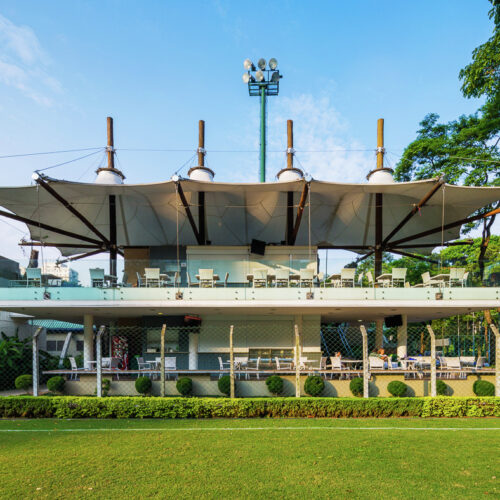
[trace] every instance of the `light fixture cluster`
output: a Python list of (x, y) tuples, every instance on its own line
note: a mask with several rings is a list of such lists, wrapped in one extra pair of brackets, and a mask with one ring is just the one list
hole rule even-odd
[(277, 68), (278, 62), (276, 58), (271, 58), (267, 64), (265, 58), (260, 58), (257, 63), (257, 67), (250, 59), (245, 59), (243, 64), (247, 72), (243, 74), (242, 78), (244, 83), (248, 84), (250, 95), (259, 95), (262, 87), (265, 87), (265, 91), (266, 95), (277, 95), (279, 90), (279, 81), (282, 77)]

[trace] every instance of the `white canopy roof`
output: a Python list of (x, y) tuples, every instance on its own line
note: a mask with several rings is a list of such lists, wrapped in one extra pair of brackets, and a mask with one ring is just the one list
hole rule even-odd
[[(197, 240), (173, 181), (149, 184), (102, 185), (45, 179), (48, 185), (81, 214), (99, 231), (109, 239), (109, 195), (116, 195), (117, 233), (117, 246), (197, 245)], [(373, 246), (375, 239), (375, 193), (383, 193), (383, 236), (387, 236), (422, 198), (436, 185), (436, 179), (422, 181), (384, 184), (353, 184), (309, 181), (309, 194), (296, 240), (296, 245), (335, 246)], [(206, 237), (214, 245), (247, 245), (254, 239), (280, 244), (286, 238), (287, 192), (294, 192), (294, 219), (306, 181), (251, 184), (237, 184), (181, 180), (179, 182), (198, 228), (198, 192), (205, 192)], [(47, 190), (36, 186), (0, 188), (0, 205), (17, 215), (31, 220), (28, 226), (32, 240), (56, 244), (79, 244), (82, 240), (37, 227), (38, 222), (92, 239), (99, 239), (96, 234)], [(463, 187), (444, 184), (419, 212), (392, 239), (399, 240), (436, 227), (464, 219), (482, 207), (500, 199), (500, 187)], [(459, 237), (460, 226), (410, 241), (413, 248), (423, 253), (431, 252), (431, 248), (419, 249), (419, 245), (453, 240)], [(73, 255), (87, 250), (59, 247), (63, 255)]]

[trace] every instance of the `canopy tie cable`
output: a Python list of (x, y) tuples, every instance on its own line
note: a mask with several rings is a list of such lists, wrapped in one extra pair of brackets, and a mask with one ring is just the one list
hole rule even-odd
[[(445, 184), (443, 184), (442, 187), (442, 205), (441, 226), (441, 247), (445, 246), (444, 245), (444, 229), (445, 209)], [(443, 257), (442, 256), (442, 252), (440, 252), (440, 271), (442, 271), (442, 266), (443, 268), (442, 261)]]
[[(176, 181), (175, 185), (176, 197), (176, 248), (177, 270), (177, 275), (179, 281), (180, 279), (180, 258), (179, 235), (179, 201), (178, 184)], [(175, 287), (176, 283), (174, 283)], [(186, 272), (188, 272), (187, 269)]]

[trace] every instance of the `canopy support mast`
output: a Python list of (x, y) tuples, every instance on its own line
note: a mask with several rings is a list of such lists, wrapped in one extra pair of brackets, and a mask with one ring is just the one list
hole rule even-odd
[[(380, 276), (382, 272), (383, 244), (383, 193), (376, 193), (375, 196), (375, 262), (374, 266), (375, 268), (375, 277)], [(380, 118), (377, 123), (377, 169), (383, 169), (384, 153), (385, 153), (384, 146), (384, 119)]]

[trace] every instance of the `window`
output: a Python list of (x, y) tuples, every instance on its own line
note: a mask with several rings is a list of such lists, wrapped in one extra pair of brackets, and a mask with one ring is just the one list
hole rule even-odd
[(79, 352), (83, 352), (84, 346), (84, 342), (81, 340), (77, 340), (76, 343), (76, 350)]
[(62, 351), (64, 344), (64, 340), (47, 340), (47, 351), (55, 352), (59, 352)]

